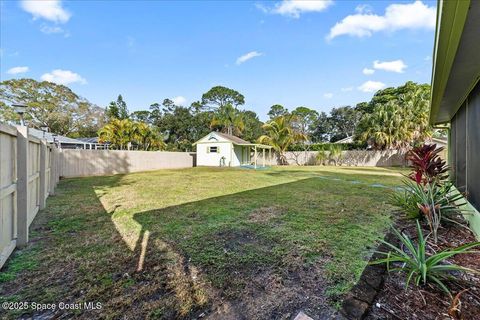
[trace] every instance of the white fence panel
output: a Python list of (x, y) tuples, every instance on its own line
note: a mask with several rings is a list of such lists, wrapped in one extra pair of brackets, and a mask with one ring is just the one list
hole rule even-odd
[(28, 146), (28, 185), (28, 227), (35, 217), (39, 210), (40, 206), (40, 144), (40, 140), (31, 137), (30, 136)]
[(29, 227), (40, 209), (44, 208), (46, 199), (49, 194), (53, 194), (54, 188), (58, 180), (58, 171), (55, 167), (57, 152), (53, 146), (47, 146), (45, 141), (29, 135), (27, 127), (13, 127), (0, 123), (0, 269), (15, 248), (27, 245)]
[(17, 178), (16, 169), (16, 129), (0, 124), (0, 212), (0, 268), (4, 263), (16, 246), (17, 228), (16, 188), (16, 182)]

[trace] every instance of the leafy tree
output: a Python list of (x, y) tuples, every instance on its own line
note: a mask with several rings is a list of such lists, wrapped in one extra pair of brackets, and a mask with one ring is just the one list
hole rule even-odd
[(285, 116), (289, 114), (288, 109), (284, 108), (283, 106), (279, 104), (276, 104), (271, 106), (269, 112), (266, 114), (272, 119), (276, 118), (280, 116)]
[(245, 104), (244, 96), (235, 90), (226, 87), (220, 86), (215, 86), (207, 92), (202, 95), (202, 99), (201, 104), (208, 107), (213, 108), (219, 108), (224, 107), (228, 105), (235, 107)]
[(330, 118), (325, 112), (321, 112), (313, 124), (312, 137), (312, 141), (315, 142), (328, 142), (332, 133), (333, 129), (333, 126)]
[(150, 122), (155, 125), (165, 138), (168, 150), (188, 151), (192, 150), (192, 143), (196, 141), (210, 132), (210, 126), (213, 116), (213, 111), (203, 111), (202, 107), (198, 107), (198, 102), (194, 103), (191, 107), (176, 106), (173, 101), (169, 99), (165, 99), (161, 104), (155, 103), (150, 106)]
[[(304, 138), (302, 142), (305, 159), (307, 159), (307, 151), (309, 150), (311, 143), (311, 135), (313, 131), (315, 122), (318, 117), (318, 112), (314, 110), (301, 106), (303, 107), (298, 107), (291, 112), (292, 118), (292, 125), (295, 131), (301, 134)], [(298, 165), (299, 153), (294, 153), (295, 160)]]
[(164, 99), (162, 103), (163, 109), (166, 112), (170, 112), (174, 110), (177, 106), (176, 106), (174, 101), (170, 99), (166, 98), (168, 99)]
[(310, 139), (311, 132), (313, 131), (314, 124), (317, 119), (319, 115), (317, 111), (310, 109), (306, 107), (298, 107), (292, 111), (293, 118), (292, 116), (293, 125), (297, 131)]
[(9, 105), (16, 103), (23, 103), (27, 105), (27, 112), (24, 116), (26, 124), (35, 128), (46, 127), (53, 133), (75, 137), (89, 135), (98, 130), (105, 123), (104, 111), (99, 107), (92, 104), (87, 100), (79, 96), (66, 86), (45, 81), (39, 82), (32, 79), (14, 79), (4, 81), (0, 83), (0, 121), (19, 123), (19, 117)]
[(350, 136), (354, 136), (356, 126), (360, 120), (361, 114), (353, 108), (349, 106), (334, 108), (331, 111), (330, 121), (332, 125), (332, 136), (329, 142), (334, 142)]
[(263, 125), (263, 128), (266, 133), (267, 134), (263, 135), (258, 139), (259, 143), (267, 144), (273, 147), (277, 154), (278, 162), (281, 164), (287, 164), (285, 153), (290, 145), (297, 142), (303, 141), (306, 137), (300, 133), (294, 130), (292, 126), (292, 115), (288, 116), (280, 116), (269, 121)]
[(114, 119), (119, 119), (121, 120), (130, 118), (129, 117), (129, 112), (126, 103), (123, 99), (122, 95), (119, 95), (116, 101), (111, 101), (109, 105), (107, 107), (105, 112), (109, 120)]
[(241, 136), (244, 140), (251, 141), (251, 142), (256, 141), (263, 134), (262, 123), (255, 112), (248, 110), (241, 111), (244, 124), (244, 130)]
[(164, 136), (169, 150), (175, 150), (188, 151), (192, 148), (191, 144), (194, 142), (192, 136), (193, 129), (192, 128), (192, 124), (194, 121), (194, 117), (190, 111), (190, 109), (186, 107), (171, 105), (167, 105), (161, 117), (156, 119), (154, 123), (158, 128), (158, 129)]
[(75, 130), (68, 134), (68, 136), (73, 138), (88, 137), (96, 137), (99, 129), (106, 124), (106, 119), (104, 111), (102, 107), (94, 106), (90, 112), (86, 113), (82, 121), (79, 122)]
[(193, 112), (193, 116), (190, 128), (189, 139), (192, 143), (198, 140), (206, 135), (210, 132), (210, 124), (213, 118), (214, 114), (212, 111), (199, 111), (195, 109), (194, 110), (190, 109), (191, 112)]
[(138, 111), (135, 111), (130, 114), (130, 119), (137, 122), (150, 123), (151, 121), (150, 116), (151, 118), (151, 114), (150, 111), (146, 110), (142, 110)]
[(243, 120), (243, 114), (236, 108), (230, 104), (225, 104), (227, 105), (219, 107), (215, 113), (210, 125), (212, 129), (215, 128), (220, 128), (222, 132), (224, 132), (230, 135), (241, 135), (245, 127)]
[(367, 102), (361, 102), (356, 104), (355, 109), (356, 111), (361, 113), (362, 114), (372, 113), (373, 111), (374, 106), (371, 104)]
[(162, 115), (162, 111), (161, 106), (159, 103), (154, 103), (150, 105), (150, 117), (149, 115), (150, 122), (154, 123), (160, 119)]
[(378, 104), (384, 104), (390, 101), (397, 100), (399, 99), (399, 97), (408, 93), (411, 93), (415, 91), (419, 88), (423, 90), (429, 90), (430, 85), (426, 84), (419, 85), (412, 81), (408, 81), (402, 86), (396, 87), (390, 87), (377, 91), (374, 95), (369, 103), (372, 109)]
[(191, 110), (195, 113), (201, 112), (204, 108), (204, 106), (201, 101), (196, 101), (190, 104), (192, 105), (190, 106)]

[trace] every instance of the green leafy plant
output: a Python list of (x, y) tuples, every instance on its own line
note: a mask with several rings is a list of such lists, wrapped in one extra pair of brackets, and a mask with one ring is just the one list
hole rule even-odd
[(318, 164), (325, 165), (325, 163), (328, 158), (328, 153), (325, 151), (318, 151), (317, 155), (316, 156), (316, 163)]
[(427, 183), (426, 185), (418, 184), (414, 181), (410, 180), (403, 180), (404, 186), (402, 191), (398, 191), (393, 193), (390, 198), (390, 202), (394, 205), (401, 207), (409, 218), (421, 220), (425, 218), (429, 220), (429, 226), (433, 220), (440, 216), (439, 222), (454, 222), (453, 217), (461, 213), (468, 214), (468, 211), (462, 210), (459, 207), (463, 206), (466, 202), (462, 194), (454, 191), (453, 183), (447, 182), (441, 185), (434, 183)]
[(393, 205), (401, 208), (409, 219), (422, 219), (423, 217), (418, 207), (417, 203), (417, 197), (414, 196), (411, 189), (407, 185), (411, 183), (411, 181), (402, 181), (405, 187), (401, 187), (400, 190), (395, 191), (390, 193), (389, 202)]
[(342, 158), (342, 156), (343, 146), (340, 144), (331, 144), (329, 148), (329, 153), (328, 155), (330, 160), (334, 162), (336, 166), (339, 163)]
[[(451, 296), (450, 292), (444, 281), (452, 278), (452, 272), (463, 272), (480, 273), (473, 269), (464, 267), (449, 263), (447, 259), (458, 254), (472, 253), (471, 249), (475, 247), (480, 246), (480, 242), (469, 243), (452, 249), (448, 249), (434, 254), (427, 254), (426, 249), (428, 236), (424, 237), (418, 219), (416, 222), (417, 227), (418, 241), (417, 245), (405, 234), (401, 233), (395, 229), (393, 231), (400, 241), (404, 248), (403, 248), (382, 240), (383, 243), (393, 250), (390, 252), (378, 252), (386, 257), (372, 262), (369, 264), (381, 264), (386, 263), (388, 271), (402, 271), (407, 274), (406, 289), (412, 281), (417, 286), (424, 285), (428, 282), (436, 284), (444, 291)], [(391, 264), (396, 264), (392, 269)]]

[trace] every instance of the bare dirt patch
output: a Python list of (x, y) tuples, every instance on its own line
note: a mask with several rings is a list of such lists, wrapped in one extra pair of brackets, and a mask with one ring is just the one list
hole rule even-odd
[[(300, 254), (293, 251), (284, 256), (280, 263), (253, 262), (235, 266), (228, 266), (230, 276), (225, 283), (228, 288), (224, 288), (221, 302), (214, 302), (211, 310), (208, 314), (208, 319), (291, 319), (301, 310), (313, 315), (321, 315), (327, 318), (335, 313), (327, 304), (325, 292), (325, 279), (323, 273), (322, 263), (306, 264)], [(250, 231), (236, 231), (217, 233), (217, 240), (222, 243), (226, 253), (249, 255), (248, 251), (251, 245), (261, 249), (265, 255), (274, 248), (272, 244)], [(237, 290), (231, 290), (236, 286)]]

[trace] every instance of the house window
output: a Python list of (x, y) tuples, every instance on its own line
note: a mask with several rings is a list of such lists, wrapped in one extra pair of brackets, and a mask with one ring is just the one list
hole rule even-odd
[(219, 153), (219, 148), (216, 146), (212, 146), (208, 147), (207, 151), (209, 152), (207, 153)]

